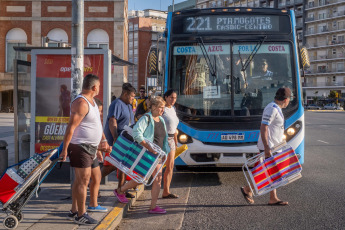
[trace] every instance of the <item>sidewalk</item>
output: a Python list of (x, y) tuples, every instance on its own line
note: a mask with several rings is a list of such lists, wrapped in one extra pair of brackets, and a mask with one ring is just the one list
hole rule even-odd
[[(22, 230), (26, 229), (33, 230), (75, 230), (79, 229), (83, 230), (88, 229), (115, 229), (129, 208), (144, 191), (144, 187), (141, 185), (139, 191), (129, 191), (136, 196), (129, 204), (123, 204), (119, 203), (113, 193), (113, 189), (117, 187), (117, 181), (111, 181), (100, 187), (101, 196), (98, 200), (99, 204), (107, 208), (109, 213), (88, 213), (94, 218), (99, 221), (100, 221), (98, 225), (80, 226), (72, 221), (67, 219), (66, 216), (71, 207), (71, 200), (66, 198), (70, 196), (70, 183), (48, 183), (47, 181), (50, 181), (49, 176), (55, 176), (60, 174), (60, 177), (67, 177), (62, 171), (60, 172), (55, 168), (42, 184), (38, 198), (33, 197), (23, 209), (24, 220), (18, 225), (17, 229)], [(13, 165), (15, 160), (14, 157), (14, 142), (13, 113), (0, 113), (0, 140), (5, 140), (8, 144), (7, 148), (9, 153), (9, 165)], [(6, 214), (2, 212), (1, 203), (0, 206), (0, 229), (5, 229), (2, 223)], [(109, 175), (109, 180), (115, 180), (115, 173)], [(86, 205), (88, 205), (88, 201), (87, 199)]]
[[(17, 229), (22, 230), (30, 229), (41, 230), (70, 230), (103, 229), (114, 229), (120, 222), (130, 205), (133, 205), (136, 199), (132, 199), (132, 204), (125, 205), (118, 202), (113, 193), (114, 188), (118, 186), (116, 182), (110, 182), (106, 185), (101, 185), (100, 192), (101, 190), (101, 198), (98, 199), (99, 205), (106, 207), (108, 209), (108, 213), (93, 213), (89, 212), (90, 216), (99, 221), (99, 225), (80, 225), (76, 224), (72, 221), (67, 219), (66, 216), (71, 207), (71, 200), (66, 198), (70, 196), (70, 184), (57, 184), (43, 183), (38, 198), (34, 197), (25, 207), (23, 211), (24, 218), (22, 222), (18, 225)], [(0, 224), (0, 229), (4, 229), (2, 222), (6, 214), (1, 211), (0, 216), (1, 226)], [(138, 192), (133, 191), (130, 192), (137, 197), (144, 191), (142, 186)], [(103, 220), (107, 215), (111, 215), (112, 218)], [(113, 214), (114, 210), (116, 211), (116, 215)], [(89, 199), (87, 199), (87, 205)]]

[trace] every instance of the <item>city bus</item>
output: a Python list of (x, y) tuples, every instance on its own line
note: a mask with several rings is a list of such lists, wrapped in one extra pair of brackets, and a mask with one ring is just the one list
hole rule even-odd
[(284, 138), (300, 157), (300, 162), (304, 163), (304, 137), (305, 133), (304, 112), (302, 101), (301, 72), (307, 61), (301, 62), (307, 54), (301, 52), (306, 50), (299, 47), (295, 28), (296, 24), (294, 12), (285, 10), (266, 8), (216, 8), (214, 9), (196, 9), (173, 12), (168, 14), (165, 36), (166, 40), (164, 75), (164, 89), (175, 89), (177, 93), (177, 101), (175, 105), (180, 122), (178, 126), (178, 143), (188, 145), (188, 150), (175, 160), (175, 164), (178, 169), (187, 166), (204, 166), (208, 165), (223, 166), (238, 166), (243, 164), (247, 158), (258, 153), (257, 144), (263, 111), (266, 105), (273, 101), (278, 87), (289, 87), (294, 95), (287, 109), (283, 109), (285, 119)]

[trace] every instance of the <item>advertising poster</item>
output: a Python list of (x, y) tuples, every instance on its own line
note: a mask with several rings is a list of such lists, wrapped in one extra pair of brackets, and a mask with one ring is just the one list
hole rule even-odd
[[(38, 54), (36, 57), (36, 94), (35, 117), (35, 152), (40, 153), (59, 146), (63, 140), (63, 139), (69, 119), (71, 99), (71, 55), (55, 55)], [(103, 102), (104, 58), (104, 54), (90, 54), (88, 55), (84, 55), (84, 77), (88, 74), (94, 74), (100, 77), (101, 83), (100, 93), (97, 97)]]

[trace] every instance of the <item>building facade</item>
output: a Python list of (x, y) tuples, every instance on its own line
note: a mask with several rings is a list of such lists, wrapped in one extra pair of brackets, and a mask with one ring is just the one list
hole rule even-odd
[[(0, 111), (13, 106), (13, 58), (17, 55), (17, 58), (30, 61), (30, 57), (24, 54), (16, 54), (12, 47), (16, 46), (29, 46), (40, 47), (46, 45), (50, 47), (55, 47), (63, 43), (68, 45), (72, 43), (71, 29), (72, 1), (32, 0), (2, 0), (0, 3)], [(127, 60), (128, 50), (128, 29), (127, 14), (128, 0), (121, 0), (111, 1), (107, 0), (99, 1), (91, 1), (85, 0), (84, 5), (84, 47), (90, 47), (109, 48), (115, 56)], [(127, 81), (127, 67), (121, 67), (115, 66), (112, 70), (112, 85), (111, 90), (116, 96), (120, 95), (122, 83)], [(44, 36), (49, 38), (49, 43), (45, 44)]]
[(197, 0), (197, 8), (232, 7), (265, 7), (287, 9), (294, 10), (296, 18), (296, 25), (298, 38), (302, 45), (305, 45), (308, 49), (311, 62), (311, 67), (306, 71), (305, 78), (302, 79), (303, 85), (305, 103), (309, 104), (319, 100), (323, 105), (332, 90), (338, 93), (341, 103), (345, 97), (345, 42), (344, 38), (345, 34), (345, 0), (210, 0)]
[(342, 102), (345, 97), (345, 0), (308, 0), (306, 7), (306, 29), (305, 33), (306, 43), (311, 61), (311, 67), (306, 74), (304, 85), (307, 103), (310, 104), (319, 101), (319, 104), (324, 104), (323, 99), (327, 98), (331, 90), (333, 90), (337, 92)]
[(146, 78), (151, 76), (148, 74), (147, 61), (148, 55), (151, 46), (156, 44), (162, 40), (160, 35), (164, 32), (166, 25), (167, 12), (163, 11), (153, 10), (148, 9), (143, 11), (130, 11), (128, 14), (129, 17), (128, 22), (128, 60), (136, 65), (128, 68), (128, 82), (132, 84), (137, 90), (142, 86), (147, 86), (149, 82), (146, 82)]

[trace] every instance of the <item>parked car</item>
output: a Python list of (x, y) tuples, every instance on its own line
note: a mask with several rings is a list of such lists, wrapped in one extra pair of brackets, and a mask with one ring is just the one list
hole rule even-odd
[(306, 109), (320, 110), (321, 110), (321, 107), (317, 105), (313, 104), (310, 104), (306, 106)]
[(323, 109), (328, 110), (342, 110), (344, 109), (340, 106), (339, 106), (332, 104), (328, 104), (324, 106)]

